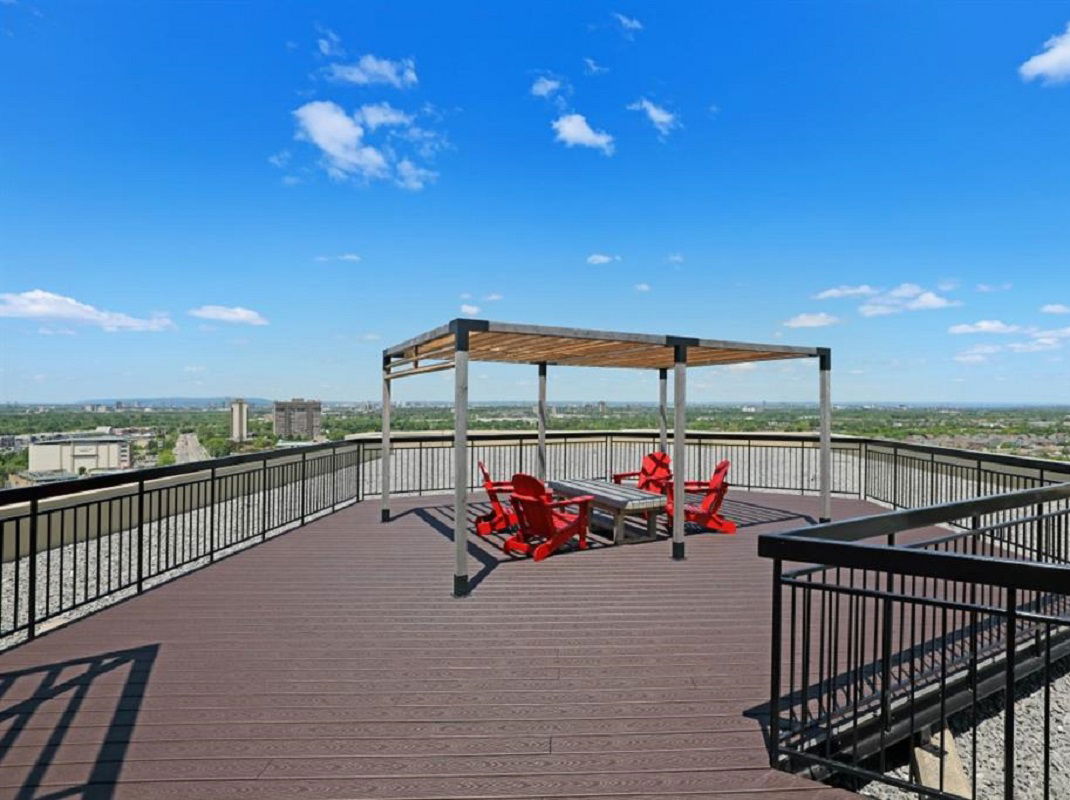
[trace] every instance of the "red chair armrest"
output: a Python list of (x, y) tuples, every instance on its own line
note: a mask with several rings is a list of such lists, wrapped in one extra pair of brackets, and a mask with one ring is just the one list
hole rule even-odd
[(617, 473), (612, 475), (613, 482), (620, 484), (624, 479), (629, 478), (638, 478), (642, 473), (638, 471), (633, 472)]
[(685, 491), (698, 492), (708, 488), (709, 481), (685, 481), (684, 483)]

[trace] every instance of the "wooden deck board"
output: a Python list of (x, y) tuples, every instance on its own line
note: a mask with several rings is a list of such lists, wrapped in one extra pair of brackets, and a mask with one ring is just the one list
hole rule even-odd
[[(668, 540), (557, 555), (542, 563), (505, 557), (492, 539), (471, 541), (473, 594), (462, 601), (450, 598), (452, 508), (445, 498), (397, 500), (393, 522), (380, 524), (377, 503), (358, 504), (0, 655), (1, 794), (65, 792), (129, 800), (144, 798), (588, 798), (842, 798), (850, 794), (767, 769), (759, 717), (768, 691), (770, 565), (756, 557), (755, 533), (797, 527), (817, 515), (817, 498), (734, 492), (729, 499), (754, 519), (736, 535), (690, 534), (686, 562), (672, 562)], [(865, 502), (836, 501), (838, 517), (874, 512)]]

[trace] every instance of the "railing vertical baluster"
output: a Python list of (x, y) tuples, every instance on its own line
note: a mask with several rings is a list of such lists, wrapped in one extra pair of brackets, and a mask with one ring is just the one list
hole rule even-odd
[(1017, 591), (1014, 587), (1006, 589), (1006, 635), (1004, 725), (1004, 800), (1014, 800), (1015, 746), (1015, 668), (1017, 617)]
[(216, 527), (215, 523), (216, 511), (215, 485), (216, 483), (216, 470), (214, 466), (210, 469), (209, 477), (208, 506), (209, 536), (210, 561), (214, 561), (217, 547), (216, 538)]
[(261, 463), (260, 478), (260, 490), (261, 499), (260, 503), (261, 531), (262, 540), (266, 540), (266, 535), (269, 528), (268, 509), (268, 502), (269, 492), (268, 485), (269, 479), (268, 460), (265, 456)]
[(769, 749), (770, 765), (777, 769), (779, 762), (780, 724), (781, 653), (782, 649), (782, 561), (777, 557), (773, 562), (772, 582), (771, 651), (771, 667), (769, 717), (768, 723), (769, 731)]
[[(32, 498), (30, 505), (30, 517), (29, 560), (29, 585), (27, 618), (28, 616), (28, 639), (36, 638), (37, 601), (37, 571), (39, 536), (39, 502), (37, 498)], [(19, 589), (16, 584), (15, 591)], [(18, 620), (13, 620), (16, 624)]]
[(138, 548), (137, 571), (137, 592), (141, 593), (143, 589), (144, 563), (145, 544), (144, 529), (144, 516), (145, 512), (144, 503), (144, 480), (138, 480)]
[(300, 524), (304, 525), (306, 521), (306, 480), (307, 454), (302, 451), (301, 458), (301, 463), (299, 484), (300, 490)]
[(364, 446), (362, 442), (358, 442), (356, 446), (355, 455), (354, 482), (354, 491), (353, 496), (356, 502), (360, 502), (362, 498), (361, 492), (362, 490), (362, 476), (363, 464)]

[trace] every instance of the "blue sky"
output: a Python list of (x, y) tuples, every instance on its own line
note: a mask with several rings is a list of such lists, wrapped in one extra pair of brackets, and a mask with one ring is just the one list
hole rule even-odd
[[(1070, 3), (244, 3), (0, 2), (0, 377), (0, 401), (68, 401), (97, 396), (224, 395), (376, 398), (381, 348), (457, 316), (827, 346), (835, 349), (835, 397), (841, 400), (1067, 402), (1070, 389)], [(692, 372), (692, 400), (810, 400), (817, 370), (801, 363)], [(652, 375), (563, 369), (552, 376), (551, 396), (560, 399), (655, 399)], [(527, 399), (534, 393), (533, 368), (477, 365), (472, 372), (473, 399)], [(449, 375), (434, 374), (398, 386), (398, 399), (449, 399)]]

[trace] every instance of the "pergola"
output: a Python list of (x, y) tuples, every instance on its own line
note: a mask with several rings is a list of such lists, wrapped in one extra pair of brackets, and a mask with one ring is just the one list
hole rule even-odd
[[(471, 360), (536, 365), (538, 369), (538, 415), (537, 477), (546, 479), (546, 391), (548, 366), (606, 367), (657, 370), (659, 378), (660, 449), (667, 452), (667, 380), (670, 367), (674, 376), (674, 443), (672, 459), (682, 472), (685, 463), (686, 375), (687, 367), (717, 366), (769, 360), (816, 358), (819, 362), (820, 443), (819, 480), (822, 522), (831, 520), (831, 352), (829, 348), (749, 343), (668, 335), (641, 334), (519, 324), (459, 318), (383, 351), (381, 519), (390, 520), (391, 382), (404, 377), (451, 369), (455, 375), (455, 417), (454, 466), (455, 494), (454, 533), (455, 552), (454, 595), (460, 597), (468, 594), (467, 513), (468, 364)], [(673, 516), (672, 559), (684, 559), (684, 514)], [(683, 479), (673, 482), (675, 508), (682, 508), (685, 502)]]

